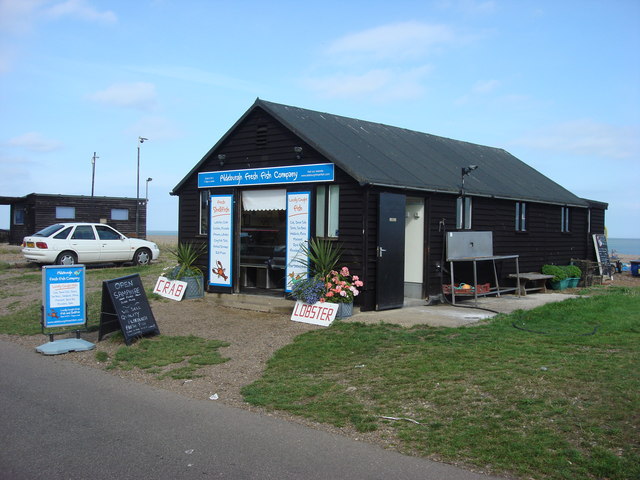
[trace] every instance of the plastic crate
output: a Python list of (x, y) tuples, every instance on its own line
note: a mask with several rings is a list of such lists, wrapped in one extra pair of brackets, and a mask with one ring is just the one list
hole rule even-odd
[[(477, 285), (477, 291), (471, 284), (470, 286), (471, 288), (467, 289), (461, 288), (460, 284), (454, 284), (454, 291), (455, 295), (469, 295), (489, 293), (490, 291), (490, 284), (488, 283)], [(444, 294), (451, 294), (451, 284), (443, 284), (442, 289)]]

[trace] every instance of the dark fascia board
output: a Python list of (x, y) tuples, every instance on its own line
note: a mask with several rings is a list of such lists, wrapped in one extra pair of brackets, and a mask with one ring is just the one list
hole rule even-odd
[(0, 197), (0, 204), (7, 205), (26, 201), (31, 198), (44, 197), (49, 198), (90, 199), (119, 200), (130, 200), (135, 201), (136, 199), (132, 197), (122, 197), (100, 196), (80, 195), (52, 194), (31, 193), (21, 197)]
[(590, 199), (582, 198), (588, 205), (589, 208), (600, 208), (604, 210), (608, 210), (608, 203)]
[(94, 199), (117, 200), (130, 200), (134, 201), (137, 199), (134, 197), (121, 197), (105, 196), (77, 195), (55, 194), (31, 193), (22, 198), (25, 199), (32, 197), (62, 198), (77, 199)]

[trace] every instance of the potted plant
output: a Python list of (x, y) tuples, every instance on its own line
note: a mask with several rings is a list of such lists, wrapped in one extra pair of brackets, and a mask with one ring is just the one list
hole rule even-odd
[(567, 275), (567, 280), (569, 280), (569, 288), (573, 288), (577, 287), (582, 275), (582, 272), (580, 268), (574, 265), (570, 265), (563, 267)]
[(307, 304), (312, 305), (320, 301), (324, 298), (325, 290), (325, 285), (323, 279), (313, 276), (315, 277), (302, 278), (292, 281), (291, 295), (294, 299), (299, 300)]
[(335, 303), (339, 304), (337, 318), (345, 318), (352, 315), (354, 297), (359, 294), (358, 288), (363, 286), (363, 282), (356, 276), (352, 276), (346, 266), (337, 270), (336, 267), (342, 254), (342, 247), (334, 242), (315, 238), (300, 247), (305, 257), (299, 262), (309, 269), (310, 274), (309, 278), (301, 278), (292, 280), (292, 289), (291, 294), (293, 298), (311, 304), (321, 302)]
[(542, 273), (546, 275), (553, 275), (553, 277), (550, 281), (550, 285), (552, 289), (557, 290), (561, 290), (567, 288), (568, 284), (567, 280), (567, 273), (563, 268), (556, 265), (551, 265), (547, 264), (542, 267)]
[(175, 280), (179, 280), (187, 283), (187, 285), (183, 299), (200, 298), (204, 296), (204, 290), (203, 271), (195, 264), (202, 253), (204, 249), (203, 245), (197, 246), (187, 243), (179, 243), (175, 249), (169, 249), (169, 253), (174, 257), (178, 264), (173, 267), (169, 267), (169, 271), (164, 274), (168, 279)]
[(362, 287), (363, 283), (358, 276), (352, 276), (345, 265), (339, 271), (333, 270), (325, 277), (325, 282), (326, 291), (324, 295), (325, 301), (332, 303), (338, 303), (339, 307), (337, 315), (338, 318), (345, 318), (352, 315), (354, 297), (359, 294), (358, 287)]

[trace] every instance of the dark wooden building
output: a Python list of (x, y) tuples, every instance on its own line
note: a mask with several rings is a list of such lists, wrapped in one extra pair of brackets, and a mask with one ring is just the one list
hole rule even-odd
[[(88, 222), (95, 223), (106, 223), (128, 236), (136, 237), (136, 199), (132, 198), (93, 196), (61, 195), (32, 193), (23, 197), (0, 197), (0, 204), (10, 205), (10, 220), (9, 243), (20, 244), (24, 237), (32, 234), (50, 225), (58, 223)], [(146, 239), (146, 199), (139, 199), (138, 214), (138, 236)]]
[[(177, 185), (171, 193), (179, 197), (179, 241), (208, 244), (209, 291), (227, 292), (287, 290), (287, 277), (296, 273), (292, 266), (300, 241), (315, 236), (337, 241), (345, 248), (344, 263), (363, 278), (366, 286), (358, 301), (363, 310), (401, 307), (404, 296), (422, 298), (440, 296), (443, 283), (449, 282), (446, 243), (448, 232), (492, 232), (492, 255), (518, 255), (520, 272), (537, 271), (546, 263), (568, 264), (571, 258), (595, 259), (592, 234), (604, 232), (605, 203), (581, 199), (504, 150), (375, 123), (258, 100), (249, 109)], [(470, 265), (456, 265), (456, 280), (470, 282)], [(516, 267), (510, 262), (498, 262), (498, 275), (504, 280)], [(478, 274), (482, 279), (494, 277), (488, 266), (482, 265)]]

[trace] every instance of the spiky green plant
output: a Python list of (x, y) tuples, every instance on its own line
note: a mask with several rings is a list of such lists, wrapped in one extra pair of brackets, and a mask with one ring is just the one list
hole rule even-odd
[(300, 263), (308, 268), (312, 276), (316, 276), (324, 278), (334, 269), (340, 260), (343, 252), (342, 246), (333, 241), (317, 238), (312, 238), (309, 242), (301, 245), (301, 251), (306, 258), (301, 258)]
[(196, 245), (189, 243), (179, 243), (175, 249), (169, 249), (169, 253), (174, 257), (178, 264), (167, 276), (168, 278), (179, 279), (184, 277), (201, 275), (203, 274), (201, 270), (196, 264), (200, 255), (204, 252), (205, 246), (201, 244), (200, 245)]

